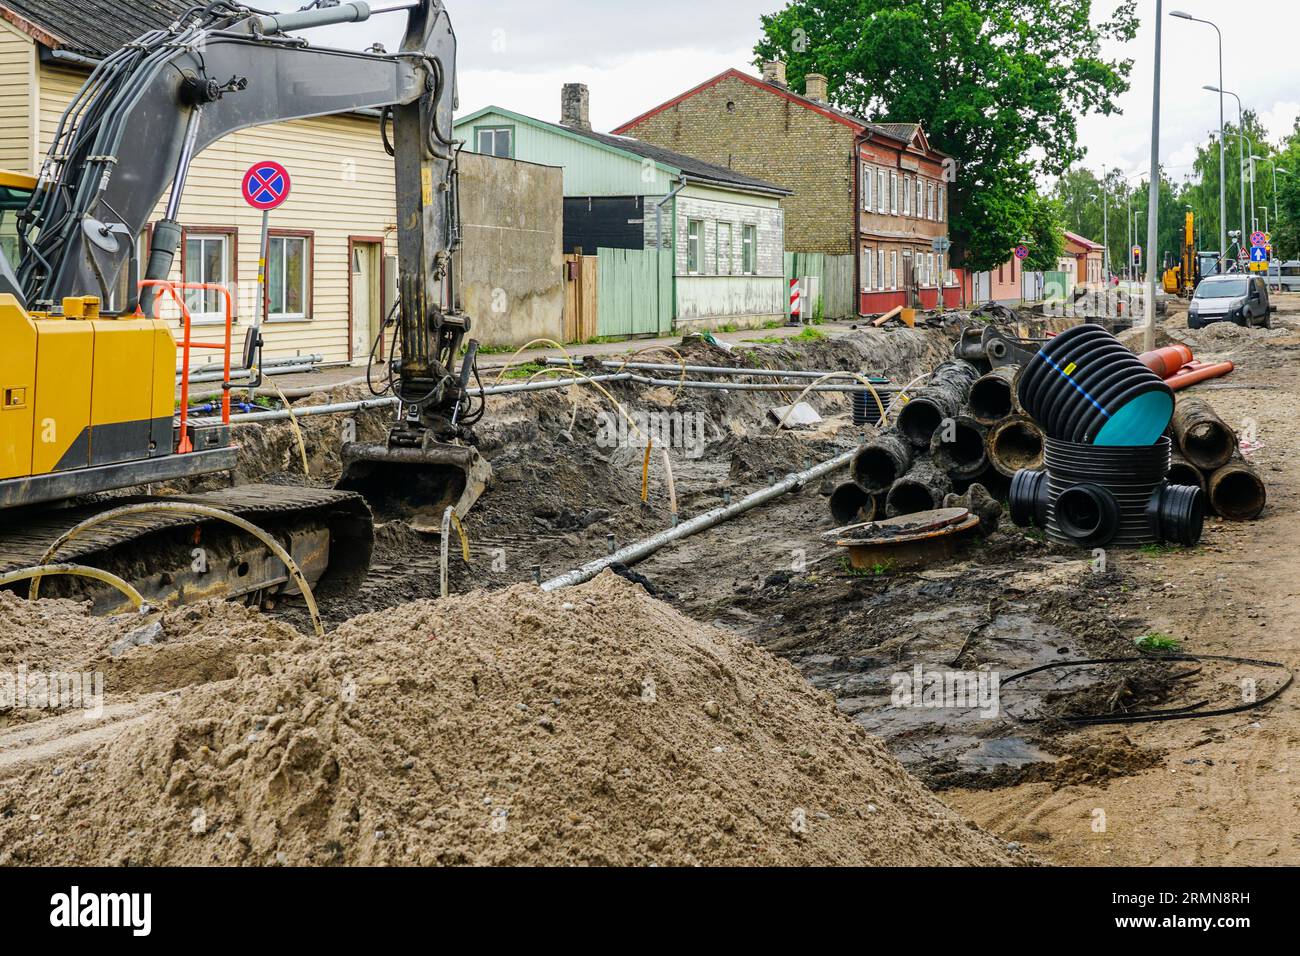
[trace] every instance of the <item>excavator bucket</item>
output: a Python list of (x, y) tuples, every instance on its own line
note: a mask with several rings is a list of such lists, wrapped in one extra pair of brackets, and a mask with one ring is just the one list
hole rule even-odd
[(349, 444), (343, 448), (344, 472), (335, 488), (359, 493), (367, 499), (378, 521), (403, 520), (419, 532), (440, 533), (446, 507), (454, 507), (457, 517), (463, 518), (484, 491), (491, 477), (491, 467), (474, 447), (438, 443), (427, 448), (396, 448), (373, 444)]

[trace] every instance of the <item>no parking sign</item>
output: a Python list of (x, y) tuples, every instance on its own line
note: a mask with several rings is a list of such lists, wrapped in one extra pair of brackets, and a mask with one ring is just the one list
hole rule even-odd
[(268, 211), (277, 207), (288, 198), (291, 188), (291, 178), (286, 168), (277, 162), (267, 160), (255, 164), (247, 170), (242, 183), (242, 194), (248, 204), (263, 211)]

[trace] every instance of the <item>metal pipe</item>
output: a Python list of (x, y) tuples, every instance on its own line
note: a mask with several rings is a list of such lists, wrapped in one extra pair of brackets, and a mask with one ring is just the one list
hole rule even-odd
[(646, 558), (672, 543), (697, 534), (797, 489), (847, 465), (857, 449), (838, 455), (807, 470), (789, 475), (782, 481), (765, 488), (729, 505), (719, 507), (669, 529), (642, 540), (543, 583), (540, 588), (546, 592), (580, 584), (591, 579), (614, 564), (630, 565)]
[[(730, 391), (790, 392), (793, 388), (789, 383), (747, 383), (686, 381), (635, 376), (629, 376), (635, 382), (656, 387), (680, 387), (688, 389), (692, 388), (706, 390)], [(865, 386), (850, 384), (815, 385), (807, 389), (808, 392), (824, 392), (857, 393), (870, 391)]]
[(308, 9), (285, 13), (260, 15), (254, 21), (261, 32), (271, 34), (344, 23), (367, 21), (371, 14), (370, 8), (366, 3), (353, 0), (353, 2), (342, 3), (337, 6)]
[[(823, 377), (832, 372), (813, 370), (758, 369), (717, 366), (682, 365), (669, 363), (626, 362), (603, 360), (597, 363), (606, 368), (627, 369), (642, 371), (662, 371), (695, 374), (731, 376), (806, 378), (810, 379)], [(571, 365), (567, 360), (549, 356), (544, 364), (565, 367)]]
[[(312, 373), (318, 371), (314, 365), (287, 365), (283, 366), (262, 367), (261, 371), (263, 375), (279, 375)], [(199, 384), (225, 381), (224, 373), (216, 371), (193, 374), (189, 377), (190, 384)], [(250, 369), (232, 370), (230, 378), (232, 385), (253, 381), (256, 376), (256, 370)]]

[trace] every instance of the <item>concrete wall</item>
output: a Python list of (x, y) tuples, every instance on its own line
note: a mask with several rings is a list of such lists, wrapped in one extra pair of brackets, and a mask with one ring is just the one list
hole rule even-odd
[(473, 321), (472, 335), (486, 346), (517, 346), (540, 336), (560, 341), (564, 333), (563, 220), (563, 171), (557, 168), (461, 152), (459, 179), (463, 242), (455, 257), (462, 306)]

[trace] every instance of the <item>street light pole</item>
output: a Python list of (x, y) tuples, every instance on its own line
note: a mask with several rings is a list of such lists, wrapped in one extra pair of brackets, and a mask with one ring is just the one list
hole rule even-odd
[(1220, 28), (1213, 22), (1192, 16), (1182, 11), (1171, 11), (1172, 16), (1209, 25), (1214, 28), (1218, 37), (1219, 65), (1219, 160), (1220, 238), (1219, 274), (1226, 272), (1227, 241), (1226, 208), (1226, 149), (1224, 139), (1224, 95), (1222, 91), (1223, 83), (1223, 40)]
[(1103, 256), (1106, 276), (1102, 277), (1108, 282), (1110, 264), (1108, 238), (1108, 216), (1109, 194), (1107, 178), (1109, 173), (1103, 166), (1102, 175), (1103, 219)]
[(1159, 158), (1163, 0), (1156, 0), (1152, 121), (1148, 222), (1147, 287), (1147, 322), (1144, 333), (1144, 352), (1154, 351), (1155, 344), (1157, 264), (1154, 252), (1158, 242), (1158, 216), (1160, 175)]
[(1239, 248), (1244, 249), (1249, 233), (1247, 229), (1245, 194), (1245, 159), (1244, 114), (1242, 103), (1238, 95), (1221, 87), (1205, 86), (1204, 89), (1233, 96), (1237, 100), (1239, 116), (1239, 122), (1237, 135), (1239, 140), (1240, 206), (1240, 216), (1241, 234)]

